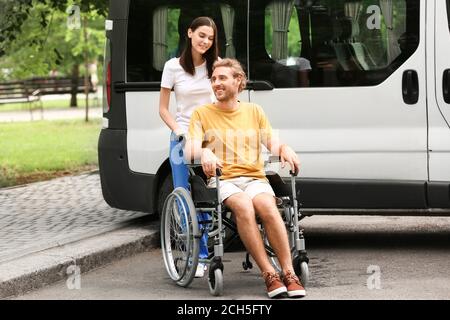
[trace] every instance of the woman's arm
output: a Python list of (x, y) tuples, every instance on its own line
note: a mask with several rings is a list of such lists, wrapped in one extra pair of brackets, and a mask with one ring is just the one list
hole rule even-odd
[(183, 133), (179, 125), (178, 125), (173, 117), (169, 111), (169, 106), (171, 90), (167, 88), (161, 87), (160, 94), (159, 109), (159, 113), (161, 118), (166, 124), (176, 135), (180, 135)]

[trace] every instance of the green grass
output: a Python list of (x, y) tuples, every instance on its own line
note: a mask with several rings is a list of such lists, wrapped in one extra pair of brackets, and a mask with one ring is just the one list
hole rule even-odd
[[(42, 103), (44, 109), (62, 109), (70, 107), (70, 99), (62, 99), (60, 100), (43, 100)], [(29, 111), (29, 103), (6, 103), (4, 104), (0, 104), (0, 112), (7, 111)], [(89, 99), (89, 107), (99, 107), (101, 103), (100, 98), (99, 100)], [(85, 108), (85, 98), (78, 98), (77, 101), (78, 108)], [(33, 109), (38, 108), (39, 104), (34, 102), (32, 105)]]
[(0, 124), (0, 187), (2, 187), (31, 182), (74, 173), (96, 168), (98, 164), (97, 153), (97, 146), (98, 138), (101, 128), (101, 119), (86, 123), (82, 120), (52, 121), (37, 121), (22, 123), (8, 123)]

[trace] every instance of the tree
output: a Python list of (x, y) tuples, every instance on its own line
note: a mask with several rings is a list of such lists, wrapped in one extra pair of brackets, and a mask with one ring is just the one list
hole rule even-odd
[[(94, 11), (101, 15), (105, 17), (107, 13), (108, 7), (108, 1), (102, 0), (79, 0), (75, 2), (80, 8), (82, 12), (92, 12)], [(53, 8), (58, 10), (64, 12), (69, 4), (73, 4), (75, 1), (63, 0), (48, 0), (46, 1), (39, 1), (41, 2), (45, 2)]]
[[(17, 35), (21, 33), (22, 25), (28, 17), (32, 7), (40, 3), (48, 6), (49, 8), (64, 12), (71, 3), (72, 5), (74, 1), (68, 0), (0, 0), (0, 8), (3, 8), (0, 12), (0, 57), (5, 54), (5, 47), (8, 47), (9, 43), (16, 39)], [(108, 5), (108, 1), (102, 0), (78, 0), (77, 3), (83, 13), (91, 12), (95, 11), (99, 15), (105, 17), (107, 13)]]
[[(8, 78), (21, 79), (33, 76), (47, 76), (51, 70), (58, 70), (59, 74), (71, 75), (77, 82), (80, 73), (86, 73), (85, 60), (92, 61), (98, 61), (102, 58), (104, 43), (104, 18), (94, 9), (88, 12), (81, 12), (81, 18), (87, 22), (86, 35), (90, 41), (86, 44), (84, 32), (81, 28), (70, 30), (67, 21), (66, 7), (62, 12), (62, 7), (55, 9), (56, 4), (63, 1), (52, 0), (53, 4), (48, 4), (44, 1), (32, 1), (32, 10), (26, 11), (27, 18), (21, 20), (21, 33), (14, 33), (14, 37), (6, 41), (8, 45), (3, 47), (4, 56), (0, 56), (0, 69), (7, 70), (7, 73), (0, 73), (0, 78)], [(71, 106), (76, 106), (76, 92), (72, 96)], [(72, 2), (64, 1), (65, 5), (71, 5)], [(15, 10), (14, 6), (10, 7)]]
[(0, 8), (3, 8), (0, 12), (0, 57), (5, 54), (5, 49), (9, 42), (15, 40), (16, 36), (20, 32), (20, 27), (27, 18), (30, 8), (31, 8), (32, 0), (22, 0), (18, 1), (12, 0), (0, 0)]

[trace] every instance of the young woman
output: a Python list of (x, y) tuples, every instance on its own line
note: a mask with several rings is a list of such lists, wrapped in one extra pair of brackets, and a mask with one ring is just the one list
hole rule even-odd
[[(162, 119), (172, 131), (170, 142), (170, 162), (172, 170), (174, 188), (183, 187), (189, 191), (188, 176), (188, 169), (183, 160), (183, 151), (180, 145), (179, 137), (187, 132), (192, 112), (197, 107), (214, 101), (214, 95), (211, 86), (210, 80), (213, 64), (218, 58), (217, 28), (213, 20), (208, 17), (199, 17), (193, 20), (187, 32), (187, 44), (180, 57), (172, 59), (166, 62), (162, 75), (160, 95), (159, 112)], [(177, 107), (175, 120), (169, 111), (170, 92), (173, 88), (175, 94)], [(200, 242), (200, 251), (199, 258), (207, 258), (208, 254), (207, 241), (207, 233), (204, 234)], [(206, 267), (203, 263), (199, 263), (195, 277), (202, 277)], [(199, 214), (199, 221), (208, 219), (207, 214)]]

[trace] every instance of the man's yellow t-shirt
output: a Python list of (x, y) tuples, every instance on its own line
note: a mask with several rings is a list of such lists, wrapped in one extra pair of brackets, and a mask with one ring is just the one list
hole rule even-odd
[(193, 113), (191, 117), (189, 131), (189, 138), (193, 140), (202, 141), (202, 148), (209, 148), (223, 163), (223, 173), (221, 179), (229, 179), (239, 177), (251, 177), (266, 180), (265, 175), (263, 162), (261, 156), (261, 143), (266, 144), (267, 139), (271, 138), (272, 134), (272, 128), (262, 108), (258, 105), (250, 103), (239, 102), (239, 107), (235, 110), (229, 111), (221, 109), (214, 104), (210, 104), (199, 107)]

